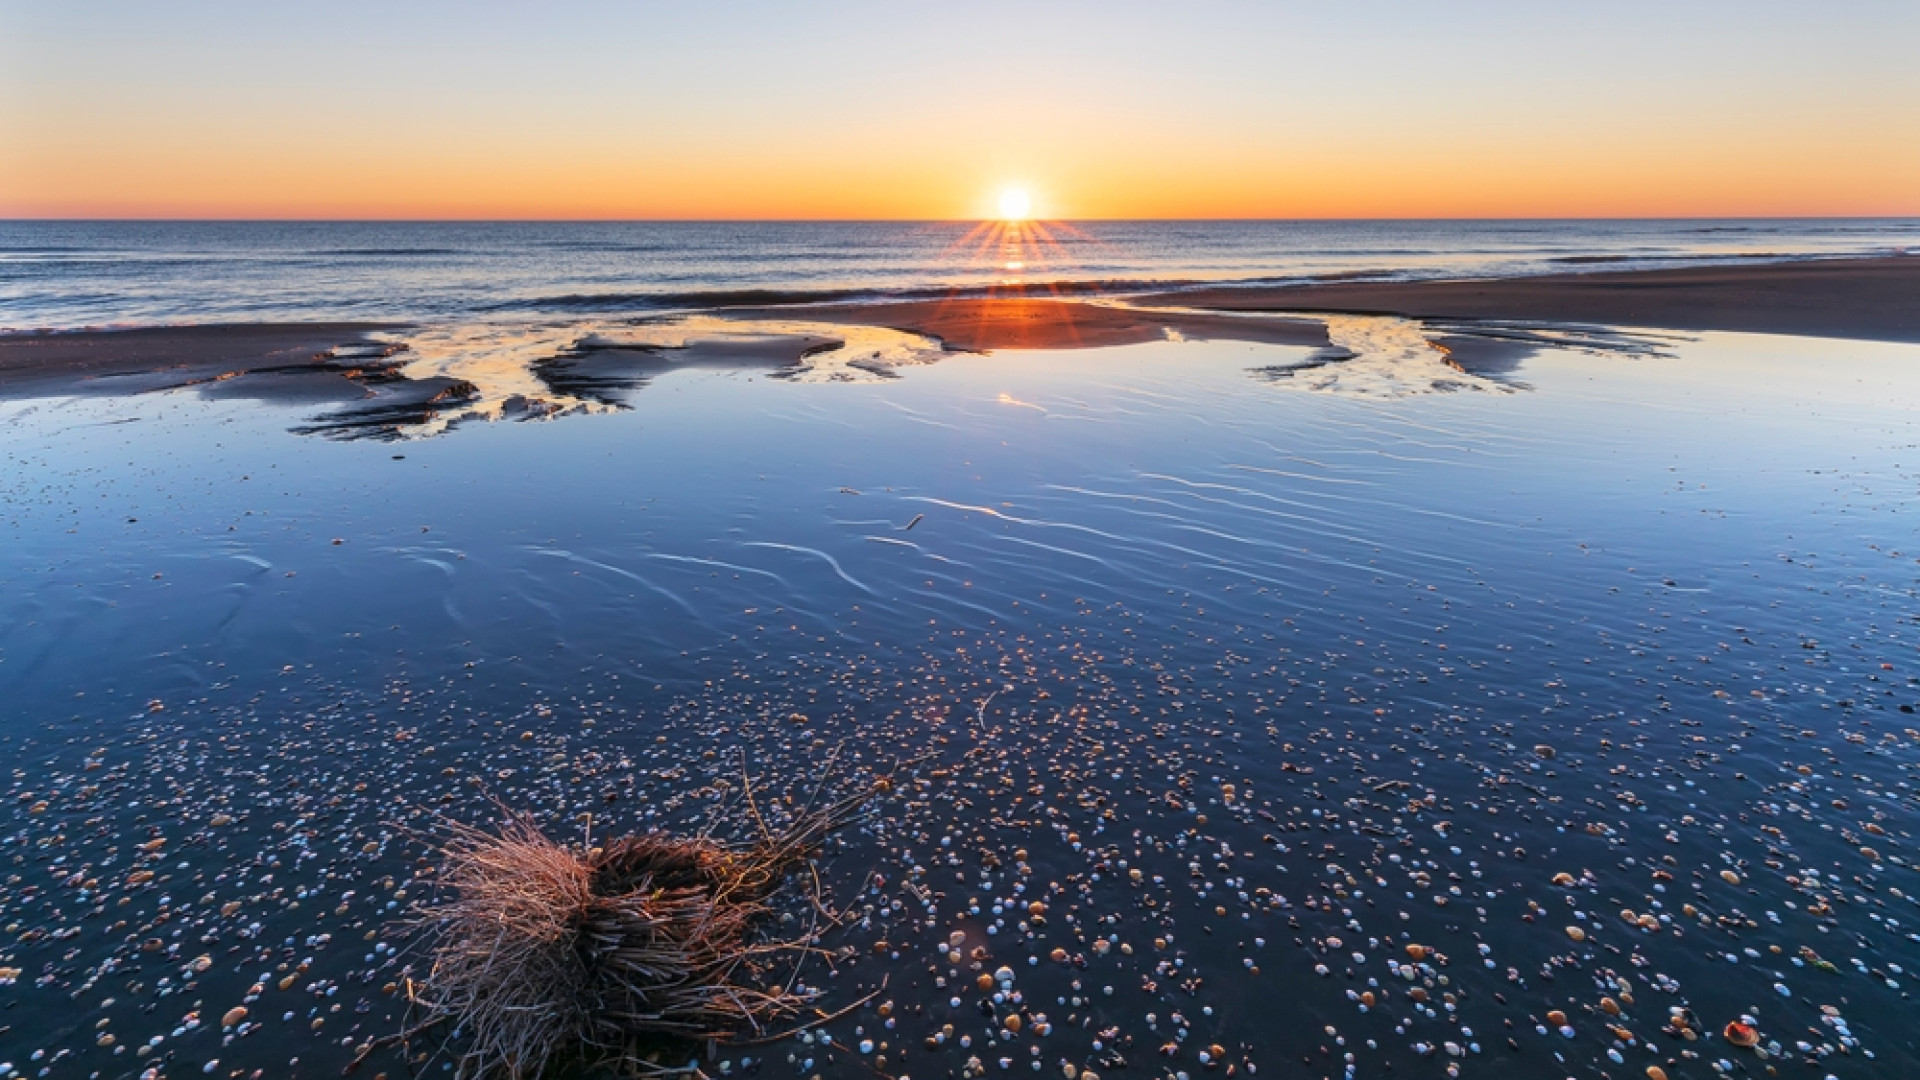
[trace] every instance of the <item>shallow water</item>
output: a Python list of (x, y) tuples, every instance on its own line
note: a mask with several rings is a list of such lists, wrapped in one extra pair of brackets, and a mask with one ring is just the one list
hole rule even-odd
[[(1308, 350), (1185, 341), (1087, 352), (955, 355), (885, 382), (807, 384), (710, 369), (663, 374), (619, 412), (465, 427), (453, 437), (386, 445), (292, 437), (299, 414), (191, 394), (7, 403), (0, 489), (0, 745), (11, 762), (5, 826), (0, 1061), (24, 1075), (335, 1075), (361, 1042), (400, 1026), (389, 984), (411, 963), (394, 922), (431, 884), (418, 876), (430, 811), (485, 821), (497, 796), (564, 833), (705, 820), (745, 765), (775, 787), (912, 765), (828, 864), (837, 900), (874, 909), (832, 940), (859, 958), (808, 974), (831, 1011), (889, 980), (875, 1003), (829, 1025), (834, 1041), (722, 1050), (733, 1071), (835, 1075), (960, 1075), (972, 1056), (988, 1071), (1207, 1074), (1213, 1044), (1237, 1071), (1314, 1075), (1709, 1076), (1717, 1072), (1896, 1077), (1920, 1069), (1905, 987), (1920, 956), (1910, 906), (1915, 683), (1912, 531), (1920, 357), (1908, 346), (1707, 334), (1655, 357), (1543, 351), (1499, 392), (1353, 398), (1256, 376)], [(973, 960), (937, 954), (954, 932), (1012, 971), (1020, 1003), (981, 1006)], [(1780, 1061), (1729, 1045), (1719, 1030), (1744, 1012)], [(1661, 1033), (1672, 1007), (1691, 1008), (1698, 1040)], [(245, 1002), (249, 1027), (222, 1033), (222, 1014)]]

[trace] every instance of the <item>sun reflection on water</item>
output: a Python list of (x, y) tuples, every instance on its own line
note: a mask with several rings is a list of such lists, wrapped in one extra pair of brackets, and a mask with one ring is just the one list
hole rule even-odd
[(1069, 290), (1033, 275), (1044, 275), (1051, 266), (1063, 271), (1079, 263), (1068, 251), (1064, 244), (1097, 245), (1099, 241), (1063, 222), (1034, 220), (1019, 214), (1004, 213), (1000, 219), (980, 221), (949, 247), (949, 254), (977, 266), (993, 268), (1003, 275), (989, 290), (990, 295), (999, 295), (1003, 289), (1023, 292), (1030, 288), (1058, 296)]

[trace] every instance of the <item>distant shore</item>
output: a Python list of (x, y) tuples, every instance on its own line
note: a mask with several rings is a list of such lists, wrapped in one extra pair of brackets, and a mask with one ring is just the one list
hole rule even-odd
[[(1334, 313), (1387, 314), (1458, 321), (1513, 320), (1701, 331), (1729, 331), (1920, 343), (1920, 257), (1895, 256), (1552, 275), (1503, 279), (1214, 287), (1130, 295), (1116, 303), (1014, 290), (986, 297), (725, 309), (713, 313), (733, 319), (780, 319), (877, 326), (930, 335), (956, 350), (1066, 349), (1136, 344), (1174, 336), (1318, 347), (1328, 344), (1325, 326), (1312, 316)], [(241, 375), (271, 375), (223, 387), (237, 396), (343, 400), (365, 396), (368, 382), (394, 380), (403, 358), (368, 343), (369, 333), (398, 328), (385, 324), (340, 322), (231, 324), (0, 334), (0, 395), (137, 392), (230, 381)]]

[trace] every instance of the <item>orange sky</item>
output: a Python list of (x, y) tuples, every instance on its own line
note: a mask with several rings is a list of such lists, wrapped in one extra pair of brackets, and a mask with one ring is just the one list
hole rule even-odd
[(936, 11), (849, 3), (806, 7), (736, 3), (698, 11), (587, 3), (556, 17), (522, 5), (330, 5), (325, 13), (217, 4), (0, 5), (0, 216), (167, 217), (946, 218), (990, 215), (1000, 189), (1020, 183), (1048, 217), (1920, 215), (1920, 81), (1900, 53), (1920, 36), (1920, 5), (1838, 3), (1818, 13), (1787, 5), (1694, 6), (1635, 2), (1593, 14), (1474, 3), (1424, 14), (1417, 5), (1357, 3), (1338, 13), (1279, 4), (973, 6)]

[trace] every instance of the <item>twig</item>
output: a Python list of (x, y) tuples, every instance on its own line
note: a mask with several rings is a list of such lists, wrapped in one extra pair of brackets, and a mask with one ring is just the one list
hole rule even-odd
[(880, 986), (863, 997), (830, 1014), (820, 1014), (816, 1019), (810, 1020), (781, 1033), (749, 1040), (739, 1040), (734, 1045), (762, 1045), (792, 1036), (838, 1019), (871, 1001), (885, 991), (890, 975), (883, 978)]
[(772, 838), (772, 833), (761, 814), (753, 798), (751, 778), (747, 771), (747, 762), (745, 748), (740, 749), (742, 781), (747, 804), (760, 831), (762, 841)]

